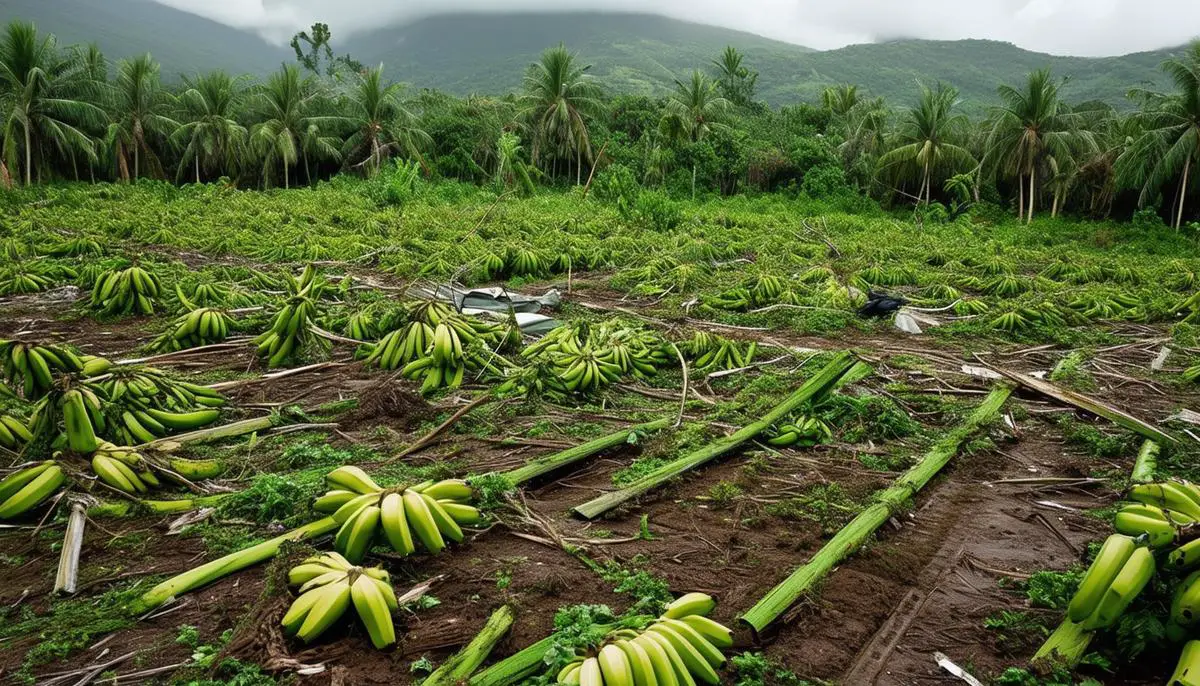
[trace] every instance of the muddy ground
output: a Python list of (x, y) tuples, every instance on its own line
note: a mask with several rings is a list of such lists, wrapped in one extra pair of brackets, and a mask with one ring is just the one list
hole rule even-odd
[[(820, 521), (772, 515), (768, 506), (817, 485), (837, 483), (851, 499), (865, 499), (894, 480), (897, 472), (864, 467), (863, 457), (894, 449), (917, 456), (925, 443), (906, 438), (891, 444), (840, 444), (808, 450), (765, 451), (758, 446), (730, 455), (594, 523), (571, 517), (570, 508), (613, 488), (613, 474), (656, 446), (655, 440), (609, 452), (529, 484), (523, 497), (541, 525), (495, 525), (448, 554), (404, 560), (383, 556), (399, 592), (430, 579), (438, 605), (402, 614), (401, 644), (389, 652), (370, 651), (360, 628), (335, 628), (313, 648), (284, 639), (275, 628), (287, 602), (278, 577), (291, 557), (228, 577), (110, 634), (88, 638), (85, 646), (20, 674), (42, 683), (87, 683), (108, 672), (163, 683), (191, 659), (193, 649), (176, 641), (180, 625), (194, 626), (207, 642), (233, 630), (223, 655), (257, 663), (305, 684), (416, 683), (409, 664), (424, 657), (438, 663), (470, 639), (499, 604), (512, 603), (519, 618), (495, 654), (500, 658), (549, 634), (556, 608), (577, 603), (604, 603), (621, 612), (633, 601), (551, 541), (563, 536), (595, 560), (643, 568), (668, 581), (673, 592), (704, 591), (720, 600), (714, 618), (728, 624), (822, 546), (831, 532)], [(844, 684), (912, 685), (954, 681), (933, 662), (937, 650), (985, 680), (1028, 659), (1038, 645), (984, 628), (984, 620), (1004, 610), (1030, 611), (1011, 583), (1041, 569), (1066, 569), (1083, 559), (1088, 543), (1107, 535), (1106, 525), (1082, 511), (1114, 502), (1118, 495), (1092, 475), (1131, 468), (1133, 455), (1103, 462), (1067, 445), (1053, 418), (1069, 410), (1023, 392), (1008, 404), (1009, 426), (993, 433), (994, 444), (959, 457), (864, 549), (831, 574), (820, 589), (762, 637), (739, 630), (739, 647), (759, 650), (804, 678)], [(363, 399), (325, 439), (335, 445), (394, 449), (418, 439), (468, 396), (466, 391), (431, 408), (398, 379), (386, 382), (352, 361), (347, 348), (337, 348), (333, 365), (273, 380), (253, 380), (229, 391), (235, 403), (251, 412), (291, 403), (311, 408), (348, 398)], [(210, 556), (201, 538), (164, 535), (174, 516), (93, 520), (86, 533), (81, 598), (139, 579), (156, 579), (190, 568)], [(825, 349), (853, 347), (875, 362), (880, 375), (847, 392), (882, 393), (897, 381), (972, 404), (984, 396), (989, 382), (957, 373), (957, 366), (975, 358), (947, 341), (855, 332), (842, 338), (770, 335), (784, 345)], [(495, 424), (489, 437), (452, 433), (405, 459), (418, 464), (440, 459), (465, 460), (473, 472), (507, 468), (579, 441), (567, 433), (520, 437), (520, 430), (539, 420), (567, 426), (574, 415), (564, 412)], [(1134, 330), (1128, 346), (1098, 353), (1096, 395), (1154, 422), (1198, 399), (1150, 380), (1143, 368), (1156, 351), (1155, 332)], [(61, 524), (0, 530), (0, 548), (8, 559), (0, 599), (8, 618), (49, 612)], [(89, 319), (59, 320), (35, 302), (6, 304), (0, 338), (24, 329), (114, 358), (133, 357), (156, 332), (152, 321), (134, 319), (99, 325)], [(162, 358), (153, 363), (185, 374), (221, 371), (232, 376), (258, 374), (249, 346), (215, 355)], [(1020, 371), (1049, 369), (1063, 350), (1014, 348), (981, 352), (979, 359)], [(677, 403), (633, 395), (587, 420), (616, 429), (626, 424), (624, 413), (656, 403), (670, 413)], [(14, 677), (40, 637), (30, 636), (0, 643), (0, 676)], [(1166, 663), (1156, 670), (1104, 676), (1108, 684), (1162, 683), (1170, 670)], [(911, 407), (911, 416), (934, 434), (955, 418)], [(714, 487), (731, 482), (742, 490), (730, 503), (713, 500)], [(596, 288), (585, 296), (593, 304), (621, 307)], [(723, 400), (732, 392), (709, 386), (701, 392)], [(515, 446), (498, 443), (506, 429), (518, 437)], [(689, 405), (688, 416), (703, 417), (704, 404)], [(1048, 484), (1027, 481), (1061, 477), (1077, 481)], [(653, 539), (637, 536), (645, 516)], [(715, 436), (733, 427), (715, 425)]]

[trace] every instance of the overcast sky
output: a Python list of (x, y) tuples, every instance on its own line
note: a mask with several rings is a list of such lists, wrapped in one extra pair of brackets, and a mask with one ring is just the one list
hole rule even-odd
[(1056, 54), (1113, 55), (1178, 45), (1200, 35), (1200, 0), (398, 0), (155, 0), (229, 24), (254, 29), (277, 41), (318, 20), (328, 23), (337, 37), (390, 22), (455, 11), (485, 11), (554, 9), (644, 11), (697, 22), (725, 26), (820, 49), (898, 37), (941, 39), (984, 38), (1008, 41), (1028, 49)]

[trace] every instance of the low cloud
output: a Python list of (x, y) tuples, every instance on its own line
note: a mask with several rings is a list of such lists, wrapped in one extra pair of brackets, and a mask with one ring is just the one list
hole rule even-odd
[(155, 0), (229, 25), (256, 30), (270, 41), (282, 42), (297, 30), (317, 21), (327, 22), (338, 36), (450, 12), (565, 11), (596, 10), (650, 12), (678, 19), (727, 27), (820, 49), (830, 49), (850, 44), (904, 37), (938, 39), (984, 38), (1012, 42), (1028, 49), (1051, 53), (1095, 56), (1121, 54), (1178, 45), (1200, 34), (1200, 3), (1195, 0), (908, 0), (900, 3), (893, 0), (692, 0), (412, 0), (402, 3), (373, 0)]

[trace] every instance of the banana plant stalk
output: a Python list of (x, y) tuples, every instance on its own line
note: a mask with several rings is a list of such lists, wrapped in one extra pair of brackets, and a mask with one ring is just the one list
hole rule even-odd
[(239, 421), (224, 425), (206, 428), (187, 433), (166, 437), (137, 446), (138, 450), (154, 449), (168, 452), (178, 445), (208, 442), (243, 435), (270, 428), (275, 425), (276, 419), (272, 416), (267, 416)]
[(1080, 663), (1087, 652), (1095, 632), (1085, 630), (1081, 626), (1064, 617), (1063, 621), (1037, 652), (1030, 662), (1036, 667), (1045, 666), (1063, 667), (1072, 669)]
[(575, 514), (587, 519), (592, 519), (632, 499), (657, 487), (681, 474), (704, 464), (736, 449), (743, 444), (751, 440), (801, 406), (826, 394), (834, 384), (856, 365), (856, 359), (852, 353), (844, 350), (789, 397), (757, 421), (744, 427), (728, 437), (714, 442), (690, 454), (664, 465), (624, 488), (600, 496), (572, 509)]
[(58, 567), (53, 592), (71, 594), (76, 592), (81, 551), (87, 517), (87, 509), (84, 504), (78, 500), (72, 500)]
[(877, 494), (875, 503), (863, 511), (843, 528), (804, 565), (798, 569), (754, 605), (741, 619), (759, 634), (780, 616), (800, 597), (811, 590), (838, 564), (859, 548), (890, 518), (906, 504), (955, 457), (964, 442), (980, 428), (996, 416), (1013, 391), (1012, 386), (1005, 384), (995, 388), (966, 420), (935, 443), (922, 459), (887, 489)]
[(204, 507), (215, 506), (234, 493), (223, 493), (213, 495), (187, 499), (171, 500), (130, 500), (102, 503), (88, 509), (87, 514), (92, 517), (120, 517), (144, 511), (155, 514), (170, 514), (186, 512)]
[(237, 571), (274, 557), (285, 542), (306, 540), (334, 531), (341, 525), (331, 517), (325, 517), (293, 530), (282, 535), (209, 562), (164, 581), (148, 591), (132, 606), (132, 611), (140, 614), (156, 608), (178, 596), (206, 585)]
[(514, 620), (513, 612), (510, 606), (504, 605), (494, 612), (474, 639), (460, 651), (441, 665), (422, 682), (422, 686), (450, 686), (460, 683), (474, 673), (510, 629)]
[(522, 466), (502, 474), (509, 482), (516, 486), (609, 449), (629, 443), (632, 436), (645, 433), (652, 433), (670, 426), (671, 419), (661, 419), (626, 428), (556, 453), (535, 459)]

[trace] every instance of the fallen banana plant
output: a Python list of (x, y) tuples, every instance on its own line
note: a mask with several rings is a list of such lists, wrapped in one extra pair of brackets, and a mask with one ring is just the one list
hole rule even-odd
[(178, 596), (214, 582), (228, 575), (274, 557), (284, 543), (291, 541), (302, 541), (334, 531), (339, 526), (331, 517), (325, 517), (276, 537), (214, 560), (159, 583), (140, 597), (130, 609), (136, 613), (143, 613), (160, 606)]
[(965, 441), (996, 416), (1013, 391), (1012, 385), (1001, 385), (994, 389), (965, 421), (943, 437), (909, 470), (889, 488), (877, 494), (875, 503), (863, 511), (837, 533), (805, 564), (774, 588), (743, 615), (742, 620), (757, 633), (762, 632), (804, 594), (810, 591), (839, 563), (859, 548), (897, 511), (907, 503), (954, 458)]
[(743, 444), (753, 439), (802, 406), (823, 396), (836, 384), (838, 380), (855, 366), (856, 360), (851, 352), (840, 352), (826, 365), (783, 402), (767, 413), (758, 421), (744, 427), (728, 437), (714, 442), (690, 454), (664, 465), (625, 487), (605, 494), (573, 508), (573, 512), (583, 518), (592, 519), (618, 506), (659, 486), (685, 472), (695, 468), (734, 450)]
[(455, 686), (471, 676), (487, 658), (495, 647), (509, 631), (514, 621), (514, 615), (510, 606), (503, 605), (491, 614), (481, 631), (461, 650), (444, 662), (422, 682), (420, 686)]
[(551, 472), (573, 464), (609, 449), (639, 441), (641, 436), (659, 431), (671, 425), (671, 419), (660, 419), (620, 430), (553, 454), (538, 458), (510, 471), (499, 474), (515, 487)]

